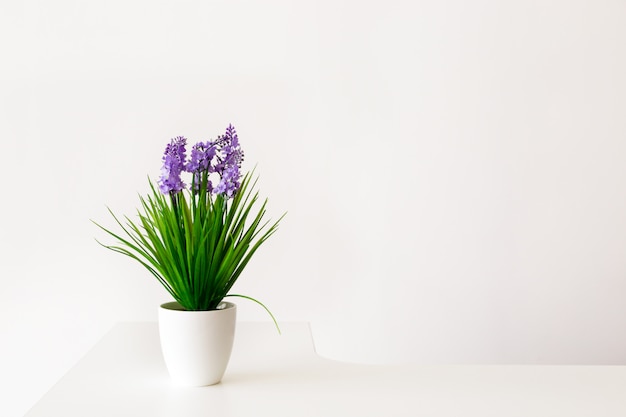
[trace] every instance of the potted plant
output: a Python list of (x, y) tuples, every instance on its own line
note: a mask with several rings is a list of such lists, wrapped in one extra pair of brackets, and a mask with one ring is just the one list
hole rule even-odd
[[(125, 215), (124, 222), (109, 209), (121, 231), (117, 233), (94, 222), (99, 227), (119, 242), (115, 245), (101, 245), (136, 260), (148, 270), (169, 293), (175, 301), (162, 304), (159, 309), (159, 328), (162, 352), (171, 378), (180, 384), (198, 386), (215, 384), (221, 380), (230, 357), (235, 331), (236, 304), (224, 301), (224, 297), (242, 297), (258, 303), (267, 311), (278, 328), (275, 318), (266, 306), (255, 299), (244, 295), (230, 293), (231, 289), (256, 251), (277, 229), (280, 219), (272, 224), (264, 220), (267, 199), (261, 204), (250, 171), (242, 177), (240, 172), (243, 155), (235, 128), (230, 124), (225, 133), (214, 140), (195, 143), (187, 159), (186, 150), (187, 140), (183, 137), (176, 137), (166, 146), (158, 188), (149, 180), (151, 192), (145, 197), (140, 197), (141, 206), (134, 221)], [(182, 175), (190, 176), (189, 186), (184, 181)]]

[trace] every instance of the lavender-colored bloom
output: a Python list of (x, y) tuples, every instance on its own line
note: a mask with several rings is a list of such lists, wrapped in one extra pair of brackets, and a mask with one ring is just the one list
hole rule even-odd
[(225, 136), (229, 141), (232, 145), (234, 147), (239, 147), (239, 145), (238, 136), (234, 127), (230, 123), (226, 130)]
[[(186, 161), (186, 139), (181, 136), (174, 138), (167, 146), (163, 158), (163, 165), (159, 182), (159, 188), (164, 194), (181, 192), (186, 187), (181, 178), (181, 173), (185, 171), (191, 173), (193, 178), (193, 193), (199, 193), (202, 179), (207, 178), (206, 192), (213, 194), (221, 194), (229, 198), (233, 197), (241, 186), (240, 181), (241, 177), (240, 170), (244, 154), (240, 147), (238, 137), (234, 127), (229, 125), (224, 135), (218, 137), (215, 141), (199, 142), (192, 147), (189, 161)], [(208, 175), (215, 172), (220, 178), (218, 185), (214, 187)]]
[[(203, 171), (204, 172), (210, 173), (212, 168), (211, 163), (216, 154), (216, 145), (212, 142), (209, 141), (205, 142), (199, 142), (193, 146), (190, 160), (185, 167), (186, 171), (193, 174), (193, 192), (197, 194), (200, 190)], [(207, 191), (210, 193), (213, 189), (212, 183), (209, 178), (207, 181)]]
[(229, 198), (233, 197), (241, 185), (239, 181), (240, 177), (239, 168), (235, 165), (226, 168), (222, 174), (221, 179), (219, 183), (214, 190), (215, 194), (224, 194)]
[(230, 124), (226, 130), (225, 135), (219, 137), (215, 142), (219, 149), (219, 153), (217, 156), (217, 162), (214, 166), (214, 171), (220, 175), (220, 182), (214, 190), (215, 194), (223, 194), (230, 198), (234, 195), (241, 185), (239, 180), (241, 176), (240, 169), (244, 154), (239, 145), (238, 137), (235, 128)]
[(224, 140), (223, 144), (221, 148), (222, 153), (225, 155), (224, 160), (227, 166), (234, 165), (240, 167), (243, 160), (243, 152), (240, 147), (239, 144), (238, 136), (235, 129), (232, 125), (229, 125), (224, 136), (223, 135)]
[(216, 148), (213, 142), (208, 141), (206, 142), (199, 142), (193, 146), (191, 153), (191, 159), (187, 164), (185, 168), (187, 172), (194, 173), (198, 173), (204, 171), (208, 171), (210, 166), (211, 161), (214, 157), (216, 153)]
[(172, 139), (170, 144), (167, 145), (162, 159), (163, 161), (163, 166), (161, 170), (161, 176), (159, 182), (160, 191), (165, 194), (172, 193), (176, 193), (184, 189), (185, 185), (180, 176), (185, 167), (186, 151), (185, 147), (186, 143), (186, 138), (180, 136)]

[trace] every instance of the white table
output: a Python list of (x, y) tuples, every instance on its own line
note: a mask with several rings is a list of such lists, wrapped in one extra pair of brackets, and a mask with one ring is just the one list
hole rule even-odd
[(306, 323), (282, 324), (283, 335), (279, 336), (270, 323), (238, 323), (235, 345), (229, 366), (221, 383), (214, 386), (195, 388), (178, 387), (171, 384), (161, 357), (156, 323), (121, 323), (116, 326), (27, 413), (26, 417), (53, 416), (73, 417), (168, 416), (287, 416), (291, 417), (314, 416), (464, 416), (522, 416), (597, 417), (626, 416), (626, 367), (604, 366), (389, 366), (347, 364), (323, 359), (315, 355), (309, 328)]

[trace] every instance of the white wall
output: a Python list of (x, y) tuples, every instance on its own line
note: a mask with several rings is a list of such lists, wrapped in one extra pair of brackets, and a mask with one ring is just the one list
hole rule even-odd
[[(12, 1), (0, 3), (0, 113), (2, 200), (0, 347), (2, 415), (21, 415), (117, 321), (156, 320), (156, 306), (168, 296), (139, 266), (97, 246), (91, 218), (111, 225), (104, 205), (131, 215), (148, 176), (157, 177), (164, 143), (182, 134), (194, 141), (214, 137), (231, 121), (239, 130), (249, 169), (258, 164), (262, 193), (269, 197), (273, 217), (289, 212), (281, 228), (252, 261), (236, 290), (264, 300), (282, 321), (311, 320), (319, 353), (337, 359), (372, 362), (551, 363), (626, 364), (626, 169), (626, 3), (619, 1), (320, 1), (247, 1), (198, 2), (98, 1)], [(240, 320), (267, 320), (262, 309), (240, 301)]]

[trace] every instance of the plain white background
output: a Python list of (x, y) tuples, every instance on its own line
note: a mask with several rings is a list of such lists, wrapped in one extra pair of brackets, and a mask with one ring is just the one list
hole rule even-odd
[[(192, 142), (214, 138), (231, 122), (237, 127), (246, 155), (245, 168), (258, 167), (261, 194), (268, 197), (272, 218), (289, 211), (278, 233), (259, 250), (235, 290), (262, 299), (282, 321), (311, 321), (319, 354), (359, 362), (595, 364), (626, 364), (626, 65), (626, 1), (543, 1), (253, 1), (6, 1), (0, 2), (0, 117), (2, 194), (0, 256), (0, 362), (2, 415), (20, 416), (117, 321), (156, 320), (156, 308), (168, 295), (139, 265), (99, 247), (93, 238), (104, 238), (89, 219), (113, 226), (105, 206), (132, 216), (149, 177), (158, 177), (162, 150), (171, 137), (184, 134)], [(255, 305), (241, 300), (239, 320), (268, 320), (264, 312)]]

